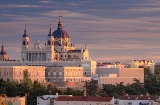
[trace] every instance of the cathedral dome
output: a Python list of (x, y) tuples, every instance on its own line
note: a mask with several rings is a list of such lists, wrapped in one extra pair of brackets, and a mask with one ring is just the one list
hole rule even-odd
[(69, 37), (68, 33), (64, 30), (63, 30), (62, 26), (62, 22), (60, 21), (59, 21), (57, 30), (56, 30), (51, 34), (55, 37), (53, 38), (69, 38)]

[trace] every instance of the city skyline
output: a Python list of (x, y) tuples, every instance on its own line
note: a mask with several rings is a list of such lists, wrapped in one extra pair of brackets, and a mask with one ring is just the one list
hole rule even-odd
[(71, 43), (73, 43), (79, 48), (86, 44), (90, 52), (92, 59), (98, 61), (122, 61), (138, 59), (142, 59), (153, 60), (157, 62), (160, 61), (160, 46), (158, 45), (160, 38), (160, 24), (158, 24), (160, 19), (160, 15), (158, 14), (160, 11), (159, 4), (160, 6), (160, 1), (156, 0), (148, 1), (150, 0), (133, 0), (135, 1), (121, 0), (118, 1), (114, 0), (111, 1), (107, 0), (94, 1), (89, 0), (73, 1), (75, 0), (64, 1), (66, 0), (58, 1), (41, 0), (33, 1), (34, 0), (22, 1), (16, 0), (13, 2), (9, 2), (2, 0), (0, 4), (0, 43), (3, 43), (8, 54), (10, 59), (20, 59), (21, 47), (21, 39), (25, 28), (25, 24), (27, 24), (27, 33), (30, 38), (30, 48), (33, 49), (33, 44), (35, 40), (39, 40), (42, 46), (40, 47), (44, 47), (47, 40), (46, 40), (49, 30), (51, 23), (52, 25), (52, 32), (57, 29), (58, 17), (61, 13), (63, 27), (69, 34), (71, 39)]

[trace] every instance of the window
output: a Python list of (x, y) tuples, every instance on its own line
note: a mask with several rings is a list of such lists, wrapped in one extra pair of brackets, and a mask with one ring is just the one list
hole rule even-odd
[(48, 76), (50, 76), (50, 72), (48, 72)]
[(54, 72), (54, 76), (56, 76), (56, 72)]
[(128, 104), (126, 105), (132, 105), (132, 102), (128, 102)]
[(62, 72), (59, 72), (59, 75), (62, 75)]

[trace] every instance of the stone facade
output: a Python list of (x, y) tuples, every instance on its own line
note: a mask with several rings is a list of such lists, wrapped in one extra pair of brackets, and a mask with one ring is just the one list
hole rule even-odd
[[(49, 82), (53, 82), (53, 83), (58, 85), (62, 87), (71, 87), (82, 88), (84, 84), (85, 79), (86, 79), (84, 75), (84, 68), (82, 67), (58, 67), (50, 66), (52, 67), (47, 67), (46, 70), (46, 80)], [(76, 84), (78, 85), (75, 85)]]
[(24, 77), (23, 72), (25, 70), (27, 70), (31, 80), (33, 81), (46, 82), (45, 79), (45, 67), (38, 66), (40, 67), (32, 66), (0, 66), (0, 78), (1, 78), (6, 81), (8, 80), (13, 81), (23, 82), (22, 81)]

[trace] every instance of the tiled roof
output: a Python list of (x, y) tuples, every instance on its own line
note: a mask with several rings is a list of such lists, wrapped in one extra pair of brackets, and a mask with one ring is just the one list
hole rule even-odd
[(156, 96), (143, 96), (133, 95), (130, 95), (126, 96), (122, 96), (121, 95), (120, 100), (156, 100)]
[(110, 102), (111, 101), (113, 97), (91, 97), (77, 96), (61, 96), (57, 98), (56, 101), (97, 101)]

